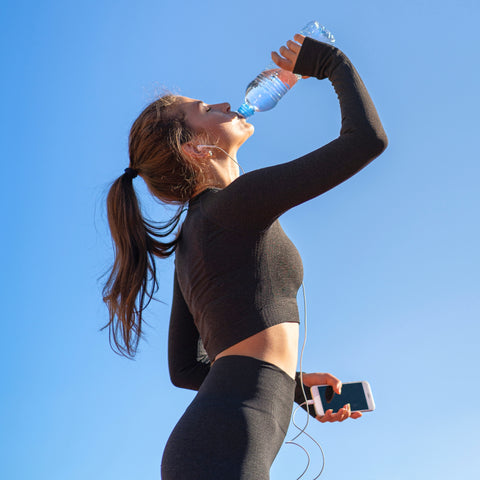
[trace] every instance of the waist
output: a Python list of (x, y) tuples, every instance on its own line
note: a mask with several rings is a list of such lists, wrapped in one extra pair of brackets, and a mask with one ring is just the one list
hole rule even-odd
[(204, 346), (211, 360), (216, 358), (219, 354), (235, 345), (249, 345), (249, 342), (241, 343), (247, 339), (252, 338), (259, 333), (266, 332), (254, 338), (263, 342), (256, 347), (261, 351), (276, 345), (278, 349), (284, 348), (284, 341), (288, 342), (290, 334), (296, 335), (296, 329), (291, 330), (285, 335), (282, 329), (294, 327), (278, 327), (274, 334), (270, 334), (272, 327), (279, 325), (300, 324), (296, 298), (284, 298), (280, 297), (270, 304), (263, 306), (258, 306), (254, 301), (231, 303), (219, 301), (217, 305), (210, 305), (205, 310), (197, 311), (193, 305), (191, 311)]
[(220, 358), (233, 355), (250, 357), (267, 362), (276, 366), (294, 379), (296, 370), (298, 351), (299, 325), (294, 322), (285, 322), (273, 326), (259, 332), (235, 344), (220, 352), (215, 358), (215, 362)]

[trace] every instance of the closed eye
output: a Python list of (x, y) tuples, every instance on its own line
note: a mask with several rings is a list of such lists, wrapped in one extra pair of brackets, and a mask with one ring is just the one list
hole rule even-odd
[(199, 104), (203, 106), (205, 108), (205, 112), (209, 112), (211, 109), (212, 108), (203, 102), (199, 102)]

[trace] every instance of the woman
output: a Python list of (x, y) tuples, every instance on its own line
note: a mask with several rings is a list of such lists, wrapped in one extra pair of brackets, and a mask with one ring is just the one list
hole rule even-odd
[[(167, 441), (162, 461), (163, 480), (268, 479), (270, 467), (284, 439), (289, 423), (293, 400), (303, 402), (296, 369), (299, 322), (296, 297), (303, 275), (301, 260), (297, 251), (280, 227), (278, 217), (287, 210), (329, 190), (359, 171), (385, 149), (387, 140), (374, 106), (358, 74), (346, 56), (338, 48), (298, 35), (271, 56), (280, 68), (307, 76), (330, 79), (338, 95), (342, 113), (342, 126), (339, 138), (319, 149), (291, 162), (239, 175), (236, 153), (253, 132), (253, 127), (226, 103), (211, 105), (185, 97), (166, 96), (149, 105), (134, 123), (130, 137), (130, 166), (113, 185), (108, 198), (108, 217), (116, 248), (115, 264), (103, 294), (110, 311), (109, 328), (116, 348), (126, 355), (133, 355), (141, 335), (142, 312), (156, 285), (154, 256), (167, 257), (175, 251), (174, 290), (169, 333), (169, 368), (172, 381), (176, 386), (199, 391)], [(162, 201), (180, 205), (180, 210), (169, 223), (158, 228), (142, 219), (131, 181), (138, 174), (143, 178), (152, 193)], [(304, 385), (329, 384), (338, 394), (342, 383), (331, 374), (303, 374)], [(340, 421), (361, 416), (347, 405), (336, 414), (329, 411), (319, 421)], [(171, 242), (161, 240), (175, 230), (180, 220), (181, 210), (188, 202), (188, 212), (177, 237)]]

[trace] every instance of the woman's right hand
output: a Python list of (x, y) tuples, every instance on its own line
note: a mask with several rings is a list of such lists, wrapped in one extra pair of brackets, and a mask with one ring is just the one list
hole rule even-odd
[[(331, 374), (327, 373), (303, 373), (302, 377), (304, 385), (308, 387), (315, 385), (328, 385), (332, 387), (335, 393), (339, 394), (341, 393), (342, 383), (338, 378)], [(332, 422), (341, 422), (349, 418), (356, 419), (361, 417), (362, 413), (358, 411), (351, 412), (351, 408), (349, 403), (335, 413), (330, 409), (326, 411), (324, 415), (315, 417), (320, 423)]]
[[(291, 72), (293, 72), (295, 65), (303, 43), (305, 36), (300, 34), (294, 34), (294, 40), (296, 41), (290, 40), (286, 41), (286, 46), (281, 46), (278, 53), (274, 51), (270, 54), (274, 63), (284, 70)], [(304, 76), (301, 78), (309, 78), (308, 76)]]

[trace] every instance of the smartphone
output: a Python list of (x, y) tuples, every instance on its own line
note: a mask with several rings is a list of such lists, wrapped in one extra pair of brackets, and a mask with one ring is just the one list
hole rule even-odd
[(332, 409), (334, 414), (350, 402), (351, 407), (351, 411), (359, 411), (363, 412), (372, 411), (376, 408), (369, 383), (365, 381), (360, 382), (343, 383), (340, 395), (336, 394), (331, 386), (322, 385), (312, 386), (311, 391), (314, 405), (317, 415), (324, 415), (326, 411)]

